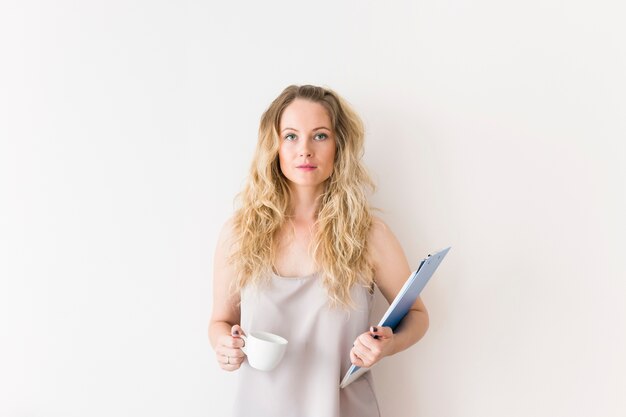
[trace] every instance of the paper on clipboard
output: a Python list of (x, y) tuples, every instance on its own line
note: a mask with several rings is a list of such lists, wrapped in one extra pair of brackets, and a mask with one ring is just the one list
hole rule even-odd
[[(409, 277), (383, 316), (378, 324), (379, 327), (390, 327), (395, 330), (395, 329), (407, 313), (451, 247), (449, 247), (438, 252), (423, 259), (418, 267)], [(340, 384), (340, 388), (344, 388), (372, 368), (361, 368), (352, 364)]]

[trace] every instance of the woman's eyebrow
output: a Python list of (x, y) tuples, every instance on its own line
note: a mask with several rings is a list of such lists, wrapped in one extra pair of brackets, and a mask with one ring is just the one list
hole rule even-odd
[[(313, 129), (311, 130), (317, 130), (324, 129), (330, 131), (332, 130), (324, 126), (320, 126)], [(284, 132), (286, 130), (292, 130), (296, 132), (300, 132), (298, 130), (290, 127), (286, 127), (280, 132)]]

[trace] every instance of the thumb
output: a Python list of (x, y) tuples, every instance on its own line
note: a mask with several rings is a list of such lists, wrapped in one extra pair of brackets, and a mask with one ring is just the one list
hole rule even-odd
[(245, 333), (241, 327), (240, 325), (236, 324), (237, 325), (233, 325), (231, 329), (231, 335), (234, 337), (238, 337), (242, 335), (245, 335)]
[(393, 335), (393, 330), (389, 327), (385, 327), (374, 326), (370, 327), (370, 333), (375, 339), (379, 339), (384, 338), (384, 339), (391, 338)]

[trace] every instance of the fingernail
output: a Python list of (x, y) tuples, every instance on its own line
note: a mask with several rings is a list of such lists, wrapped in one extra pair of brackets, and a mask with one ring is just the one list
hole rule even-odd
[(378, 331), (377, 327), (373, 327), (372, 325), (371, 330), (373, 332), (377, 332)]

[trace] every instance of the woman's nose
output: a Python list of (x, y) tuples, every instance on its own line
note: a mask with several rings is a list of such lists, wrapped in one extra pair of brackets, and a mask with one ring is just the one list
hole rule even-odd
[(312, 152), (310, 146), (309, 141), (305, 140), (301, 142), (301, 146), (299, 150), (299, 156), (304, 156), (308, 157), (312, 156)]

